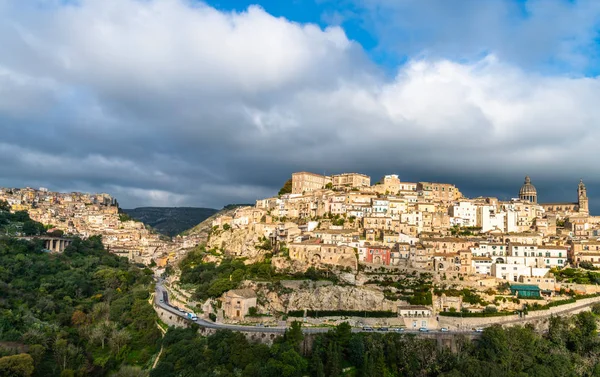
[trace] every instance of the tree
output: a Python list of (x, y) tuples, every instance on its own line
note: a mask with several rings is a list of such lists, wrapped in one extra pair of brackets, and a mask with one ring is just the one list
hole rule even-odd
[(111, 335), (115, 329), (115, 324), (107, 320), (100, 323), (93, 328), (90, 334), (90, 340), (94, 343), (100, 343), (103, 350), (104, 349), (106, 340), (108, 340)]
[(334, 341), (329, 343), (327, 350), (326, 357), (326, 363), (325, 367), (326, 375), (332, 377), (336, 377), (340, 375), (342, 371), (341, 362), (341, 354), (338, 343)]
[(0, 211), (10, 211), (11, 207), (9, 203), (8, 202), (4, 200), (0, 200)]
[(43, 234), (45, 231), (43, 225), (37, 222), (30, 220), (23, 222), (22, 232), (27, 236), (31, 236)]
[(583, 261), (579, 263), (579, 267), (584, 268), (582, 269), (593, 270), (597, 270), (597, 269), (591, 262), (587, 261)]
[(87, 317), (85, 313), (79, 310), (75, 310), (72, 315), (71, 318), (71, 322), (74, 326), (78, 327), (86, 323), (87, 319)]
[(348, 322), (343, 322), (337, 326), (335, 330), (335, 336), (336, 340), (340, 345), (343, 349), (347, 349), (350, 343), (352, 335), (352, 328)]
[(34, 362), (32, 356), (28, 354), (17, 354), (19, 355), (6, 356), (0, 358), (0, 375), (4, 377), (28, 377), (32, 375), (34, 370)]
[(112, 350), (116, 349), (116, 354), (120, 353), (121, 348), (127, 344), (131, 338), (131, 335), (124, 329), (118, 330), (114, 329), (111, 334), (109, 338), (109, 344)]
[(278, 195), (282, 195), (291, 193), (292, 191), (292, 179), (288, 179), (284, 184), (282, 188), (279, 190)]
[(300, 345), (304, 338), (302, 330), (302, 326), (301, 322), (297, 321), (292, 321), (290, 328), (286, 329), (284, 336), (285, 341), (292, 346), (297, 350), (299, 349)]

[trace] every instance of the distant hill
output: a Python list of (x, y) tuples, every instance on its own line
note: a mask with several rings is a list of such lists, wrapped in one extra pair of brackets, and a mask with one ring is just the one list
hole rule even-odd
[(225, 206), (222, 210), (218, 211), (214, 214), (203, 221), (188, 229), (183, 232), (182, 231), (182, 235), (193, 235), (201, 237), (202, 242), (206, 242), (209, 234), (212, 228), (212, 221), (221, 216), (233, 216), (233, 215), (238, 207), (253, 206), (253, 204), (230, 204)]
[(121, 210), (132, 218), (141, 221), (150, 226), (160, 233), (170, 236), (174, 236), (197, 225), (219, 211), (211, 208), (175, 207), (142, 207), (138, 208)]

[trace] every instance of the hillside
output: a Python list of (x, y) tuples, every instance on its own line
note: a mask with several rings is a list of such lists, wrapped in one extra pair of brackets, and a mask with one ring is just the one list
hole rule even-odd
[(174, 236), (182, 232), (195, 226), (214, 214), (219, 210), (208, 208), (178, 207), (141, 207), (133, 209), (123, 209), (123, 211), (132, 218), (140, 221), (150, 226), (160, 233), (170, 236)]
[(235, 209), (242, 205), (228, 205), (221, 210), (215, 213), (201, 222), (190, 228), (186, 230), (181, 233), (183, 235), (190, 235), (201, 236), (205, 242), (208, 238), (208, 236), (212, 229), (212, 222), (219, 216), (231, 216), (235, 213)]
[[(105, 250), (100, 237), (91, 237), (85, 240), (77, 239), (62, 253), (48, 253), (43, 250), (40, 241), (28, 241), (7, 237), (0, 237), (0, 376), (107, 376), (117, 373), (134, 372), (140, 377), (160, 348), (160, 333), (156, 326), (157, 316), (148, 301), (153, 285), (152, 270), (140, 268)], [(0, 221), (6, 229), (16, 229), (20, 232), (37, 229), (44, 229), (42, 225), (31, 220), (26, 212), (8, 213), (0, 204)]]

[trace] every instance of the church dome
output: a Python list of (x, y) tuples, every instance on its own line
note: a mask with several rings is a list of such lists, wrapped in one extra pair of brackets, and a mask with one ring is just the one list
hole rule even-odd
[(525, 179), (523, 186), (521, 187), (519, 195), (520, 199), (524, 200), (528, 200), (532, 202), (537, 202), (537, 191), (535, 187), (531, 184), (531, 180), (529, 176), (526, 176)]

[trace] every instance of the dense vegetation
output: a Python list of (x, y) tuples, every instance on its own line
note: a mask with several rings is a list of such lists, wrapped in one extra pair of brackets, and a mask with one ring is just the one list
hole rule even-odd
[(303, 336), (297, 323), (271, 346), (249, 342), (242, 334), (225, 331), (221, 331), (207, 338), (199, 337), (194, 329), (180, 330), (170, 329), (165, 338), (163, 356), (150, 377), (190, 376), (297, 377), (308, 375), (320, 377), (355, 376), (359, 377), (428, 376), (460, 377), (551, 376), (600, 376), (600, 344), (596, 330), (597, 317), (589, 311), (570, 318), (552, 317), (548, 333), (542, 336), (531, 327), (513, 327), (506, 329), (495, 326), (486, 329), (479, 340), (473, 342), (458, 338), (455, 353), (437, 347), (435, 341), (394, 333), (352, 333), (349, 325), (343, 324), (325, 334), (314, 336), (311, 351), (303, 342)]
[(41, 224), (30, 219), (28, 213), (25, 211), (20, 211), (13, 213), (9, 212), (10, 207), (8, 205), (5, 201), (0, 201), (0, 235), (9, 236), (18, 236), (22, 235), (27, 236), (41, 235), (46, 233), (45, 227)]
[(157, 316), (149, 302), (149, 291), (153, 285), (152, 272), (132, 265), (124, 258), (106, 252), (99, 237), (92, 237), (87, 240), (77, 240), (61, 254), (44, 252), (40, 243), (0, 237), (0, 357), (0, 376), (81, 376), (85, 375), (102, 376), (123, 368), (122, 374), (126, 371), (143, 375), (141, 369), (149, 366), (160, 345), (160, 333), (156, 325)]
[(556, 276), (557, 281), (568, 283), (585, 284), (600, 284), (600, 272), (580, 270), (580, 269), (566, 268), (561, 270), (557, 269), (552, 269), (552, 273)]
[(140, 221), (151, 226), (155, 230), (162, 234), (170, 236), (174, 236), (197, 225), (218, 212), (218, 210), (209, 208), (175, 207), (142, 207), (133, 209), (122, 209), (126, 214), (132, 218)]

